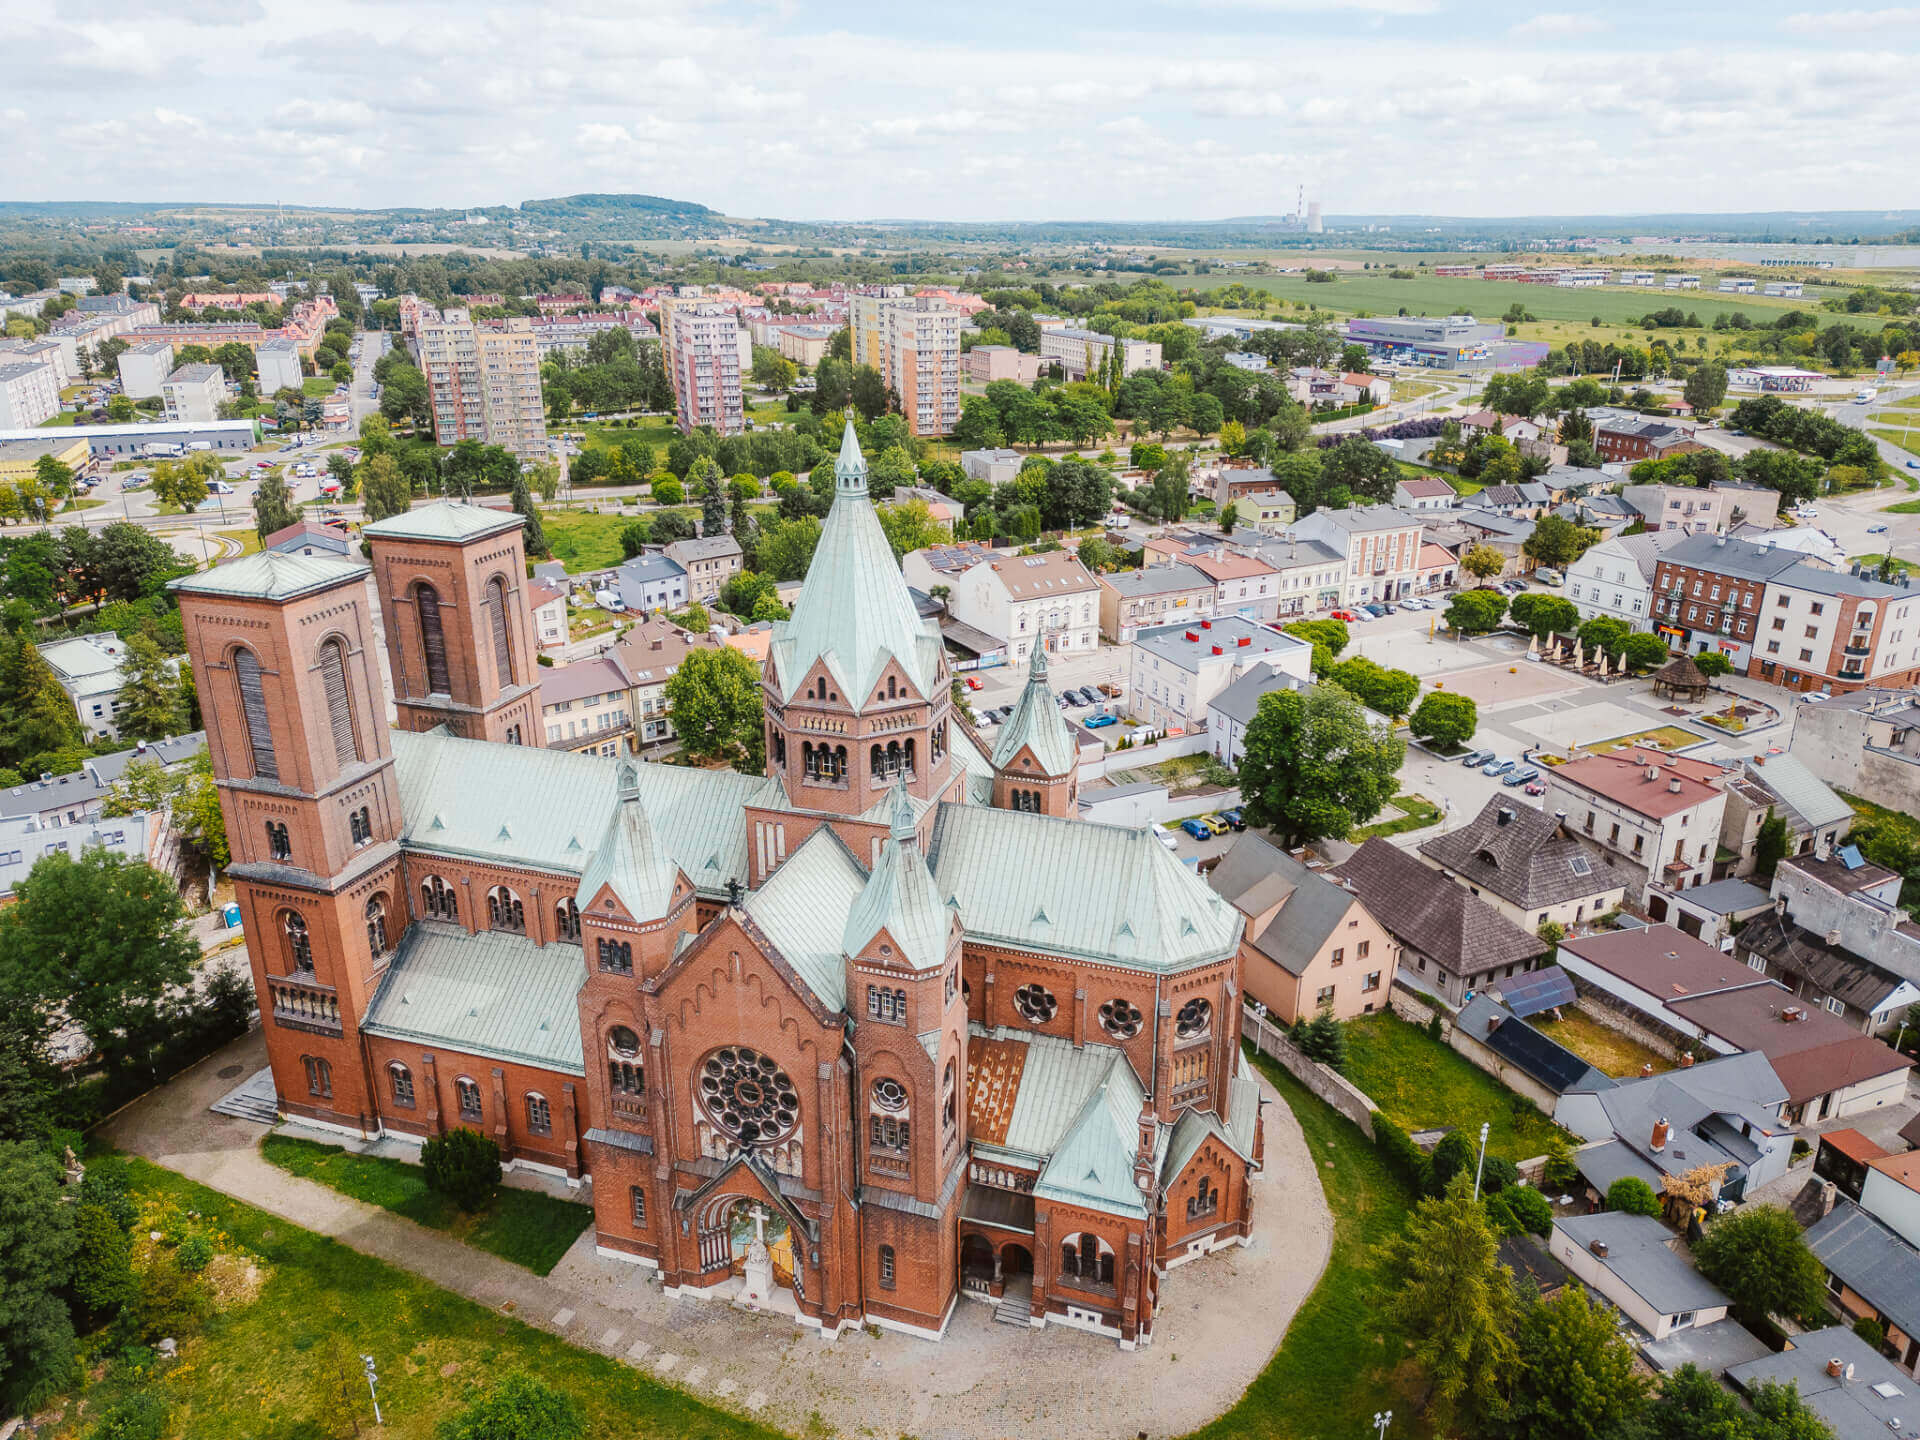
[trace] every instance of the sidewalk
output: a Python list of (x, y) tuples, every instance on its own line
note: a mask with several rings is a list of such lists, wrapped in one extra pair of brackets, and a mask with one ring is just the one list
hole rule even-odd
[(597, 1257), (589, 1229), (546, 1278), (271, 1166), (256, 1148), (264, 1126), (208, 1111), (208, 1106), (265, 1064), (265, 1038), (256, 1031), (226, 1047), (102, 1127), (110, 1143), (472, 1299), (635, 1364), (712, 1403), (745, 1411), (796, 1434), (823, 1425), (844, 1434), (911, 1434), (923, 1440), (973, 1440), (984, 1435), (1043, 1440), (1070, 1432), (1087, 1436), (1184, 1435), (1229, 1408), (1263, 1369), (1326, 1265), (1333, 1227), (1314, 1165), (1293, 1115), (1265, 1083), (1266, 1168), (1255, 1180), (1254, 1243), (1174, 1270), (1163, 1281), (1154, 1345), (1129, 1354), (1107, 1338), (1053, 1325), (1036, 1332), (995, 1323), (991, 1307), (962, 1298), (939, 1347), (892, 1332), (852, 1332), (829, 1342), (781, 1317), (738, 1311), (716, 1302), (666, 1299), (649, 1270)]

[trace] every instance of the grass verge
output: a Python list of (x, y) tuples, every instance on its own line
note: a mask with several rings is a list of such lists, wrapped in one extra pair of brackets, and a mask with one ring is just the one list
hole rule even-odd
[[(77, 1440), (104, 1407), (142, 1388), (160, 1395), (170, 1407), (167, 1435), (204, 1440), (310, 1440), (355, 1433), (377, 1433), (391, 1440), (432, 1440), (439, 1422), (464, 1405), (470, 1385), (486, 1385), (502, 1371), (522, 1369), (573, 1395), (585, 1413), (589, 1436), (644, 1440), (777, 1440), (779, 1432), (701, 1403), (628, 1365), (570, 1344), (335, 1242), (134, 1157), (128, 1162), (142, 1209), (171, 1206), (221, 1237), (220, 1247), (254, 1263), (257, 1292), (223, 1301), (200, 1333), (183, 1341), (180, 1357), (157, 1382), (147, 1368), (116, 1360), (95, 1377), (62, 1422), (41, 1433), (49, 1440)], [(323, 1393), (316, 1361), (335, 1334), (345, 1339), (348, 1356), (371, 1355), (378, 1365), (385, 1427), (374, 1432), (362, 1384), (354, 1398), (360, 1412), (347, 1417), (337, 1396)]]
[[(1881, 565), (1889, 560), (1888, 554), (1883, 552), (1852, 556), (1848, 559), (1850, 564), (1856, 563), (1869, 570), (1877, 571)], [(1896, 557), (1891, 557), (1891, 564), (1893, 571), (1898, 574), (1910, 573), (1917, 568), (1914, 564)]]
[(1395, 796), (1390, 803), (1405, 813), (1398, 819), (1380, 822), (1357, 830), (1348, 838), (1355, 843), (1376, 837), (1386, 837), (1424, 828), (1437, 823), (1441, 816), (1441, 808), (1421, 795), (1404, 793)]
[(1700, 744), (1703, 737), (1677, 726), (1662, 726), (1655, 728), (1588, 744), (1581, 748), (1591, 753), (1604, 753), (1636, 746), (1657, 747), (1670, 750)]
[(1558, 1128), (1539, 1109), (1423, 1030), (1388, 1011), (1358, 1018), (1346, 1025), (1350, 1058), (1344, 1073), (1394, 1121), (1410, 1131), (1453, 1126), (1473, 1135), (1483, 1121), (1491, 1125), (1488, 1152), (1516, 1161), (1540, 1155)]
[[(1416, 1406), (1422, 1384), (1415, 1367), (1403, 1358), (1402, 1339), (1382, 1324), (1377, 1302), (1388, 1244), (1406, 1225), (1413, 1205), (1361, 1132), (1265, 1056), (1251, 1058), (1277, 1090), (1301, 1126), (1333, 1216), (1334, 1233), (1327, 1265), (1318, 1285), (1295, 1316), (1274, 1358), (1231, 1410), (1193, 1435), (1190, 1440), (1290, 1440), (1367, 1435), (1372, 1414), (1394, 1409), (1396, 1437), (1425, 1434)], [(1284, 1223), (1269, 1214), (1266, 1224)]]
[(272, 1133), (262, 1140), (262, 1156), (277, 1167), (390, 1211), (546, 1276), (592, 1219), (591, 1208), (538, 1192), (502, 1186), (484, 1209), (470, 1214), (460, 1211), (449, 1199), (428, 1189), (420, 1166), (397, 1160), (352, 1154), (342, 1147)]

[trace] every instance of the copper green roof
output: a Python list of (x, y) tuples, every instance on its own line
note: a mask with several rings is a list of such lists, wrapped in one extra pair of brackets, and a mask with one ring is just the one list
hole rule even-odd
[(992, 759), (995, 770), (1007, 768), (1019, 755), (1023, 748), (1030, 748), (1043, 773), (1053, 778), (1069, 774), (1078, 763), (1078, 747), (1047, 679), (1047, 663), (1044, 644), (1034, 644), (1028, 680), (1013, 711), (997, 737)]
[(810, 835), (745, 903), (745, 909), (829, 1011), (844, 1011), (846, 1003), (846, 973), (842, 944), (848, 913), (867, 883), (866, 875), (834, 832), (824, 826)]
[(305, 556), (273, 551), (265, 551), (169, 582), (168, 588), (177, 592), (280, 601), (361, 579), (370, 572), (370, 567), (360, 559), (326, 555)]
[(576, 899), (584, 908), (605, 886), (637, 921), (662, 918), (670, 908), (680, 869), (657, 841), (639, 794), (638, 766), (632, 761), (621, 761), (616, 772), (618, 803), (581, 877)]
[(921, 620), (868, 494), (863, 461), (849, 423), (836, 467), (836, 495), (791, 618), (774, 624), (769, 657), (782, 700), (791, 699), (816, 663), (824, 662), (840, 686), (844, 701), (863, 707), (889, 660), (896, 661), (922, 697), (932, 699), (941, 673), (941, 642), (936, 622)]
[[(1054, 1150), (1034, 1186), (1034, 1197), (1134, 1216), (1147, 1215), (1150, 1198), (1135, 1183), (1134, 1168), (1139, 1140), (1139, 1124), (1145, 1093), (1122, 1052), (1113, 1049), (1107, 1069)], [(1159, 1152), (1163, 1132), (1156, 1126), (1155, 1147)]]
[(1237, 945), (1243, 922), (1237, 911), (1161, 845), (1152, 831), (968, 805), (942, 804), (929, 847), (929, 861), (941, 891), (957, 906), (969, 938), (1146, 970), (1174, 972), (1229, 956)]
[(883, 929), (892, 939), (907, 962), (918, 971), (938, 968), (945, 960), (952, 917), (917, 845), (915, 811), (903, 782), (893, 791), (890, 833), (869, 879), (847, 914), (842, 950), (849, 956), (859, 955)]
[(457, 924), (420, 920), (408, 928), (360, 1028), (363, 1033), (578, 1074), (584, 1074), (577, 995), (587, 976), (581, 946), (559, 942), (543, 946), (524, 936), (490, 929), (471, 934)]
[(518, 528), (524, 523), (520, 514), (463, 502), (440, 500), (364, 526), (361, 534), (375, 539), (408, 539), (456, 543)]

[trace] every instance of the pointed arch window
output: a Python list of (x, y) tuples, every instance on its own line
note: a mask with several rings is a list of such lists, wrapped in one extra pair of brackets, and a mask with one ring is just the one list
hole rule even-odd
[(241, 648), (234, 651), (232, 661), (239, 697), (242, 717), (250, 750), (254, 778), (279, 780), (261, 668), (257, 657), (249, 650)]
[(433, 587), (422, 582), (415, 586), (415, 601), (429, 692), (434, 693), (450, 693), (450, 682), (440, 598)]
[(415, 1108), (415, 1092), (413, 1078), (409, 1069), (405, 1065), (395, 1062), (388, 1065), (392, 1099), (395, 1105), (402, 1108)]
[(577, 941), (580, 937), (580, 915), (576, 900), (572, 897), (565, 897), (555, 906), (555, 917), (556, 931), (559, 938)]
[(520, 897), (508, 887), (496, 886), (490, 890), (487, 899), (490, 928), (520, 933), (525, 933), (524, 905)]
[(351, 690), (348, 681), (345, 644), (341, 639), (331, 638), (320, 646), (319, 665), (335, 761), (342, 767), (356, 764), (362, 759), (353, 721)]
[(384, 956), (388, 948), (387, 909), (387, 896), (380, 892), (368, 900), (365, 910), (365, 918), (370, 951), (374, 957)]
[(599, 968), (610, 973), (631, 974), (633, 967), (631, 942), (611, 940), (604, 937), (597, 939), (597, 951)]
[(429, 916), (451, 921), (458, 921), (458, 904), (456, 891), (439, 876), (430, 876), (421, 885), (422, 912)]
[(309, 1095), (318, 1098), (330, 1098), (332, 1094), (332, 1079), (330, 1062), (325, 1058), (303, 1055), (302, 1060)]
[(497, 680), (500, 686), (507, 687), (514, 683), (514, 657), (511, 644), (511, 627), (509, 621), (509, 598), (506, 583), (501, 577), (496, 576), (488, 582), (487, 591), (491, 635), (495, 659)]
[(456, 1079), (456, 1092), (459, 1115), (462, 1120), (480, 1120), (483, 1116), (482, 1093), (479, 1084), (470, 1077), (463, 1076)]
[(282, 928), (286, 943), (288, 961), (293, 972), (300, 973), (311, 973), (314, 969), (310, 935), (307, 924), (302, 915), (295, 911), (285, 911), (282, 917)]

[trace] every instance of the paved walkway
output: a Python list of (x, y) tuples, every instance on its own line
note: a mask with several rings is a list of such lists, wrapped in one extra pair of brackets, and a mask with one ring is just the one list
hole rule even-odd
[(590, 1229), (546, 1278), (272, 1167), (258, 1153), (261, 1124), (210, 1112), (208, 1106), (265, 1064), (264, 1038), (256, 1031), (109, 1121), (105, 1137), (120, 1147), (487, 1305), (563, 1334), (578, 1345), (619, 1357), (714, 1403), (740, 1409), (796, 1434), (823, 1424), (848, 1435), (913, 1435), (921, 1440), (1184, 1435), (1229, 1407), (1262, 1369), (1325, 1266), (1332, 1222), (1301, 1132), (1286, 1106), (1266, 1086), (1266, 1169), (1255, 1181), (1254, 1243), (1177, 1269), (1164, 1280), (1154, 1345), (1128, 1354), (1109, 1339), (1052, 1325), (1038, 1332), (997, 1324), (988, 1305), (964, 1299), (939, 1346), (891, 1333), (850, 1333), (831, 1343), (774, 1316), (748, 1314), (717, 1303), (664, 1298), (649, 1271), (595, 1256)]

